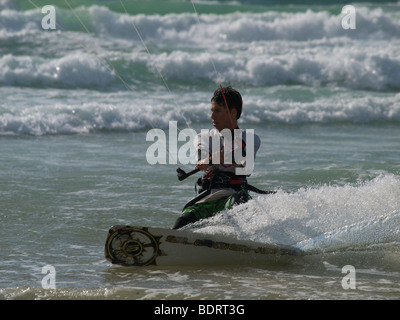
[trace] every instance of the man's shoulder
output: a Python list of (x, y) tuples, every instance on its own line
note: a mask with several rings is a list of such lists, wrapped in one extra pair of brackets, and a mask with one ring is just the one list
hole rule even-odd
[[(261, 144), (261, 140), (259, 136), (254, 132), (254, 129), (246, 129), (241, 132), (243, 132), (242, 137), (243, 140), (246, 144), (251, 141), (254, 145), (254, 149), (257, 150), (258, 150)], [(251, 136), (251, 137), (249, 136), (250, 134)]]
[(246, 135), (250, 135), (254, 136), (254, 140), (256, 140), (260, 141), (260, 137), (256, 134), (254, 129), (244, 129), (242, 130), (241, 130), (243, 134), (244, 138)]

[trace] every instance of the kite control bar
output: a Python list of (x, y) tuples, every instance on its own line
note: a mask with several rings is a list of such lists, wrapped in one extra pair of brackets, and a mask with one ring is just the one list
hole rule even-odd
[(200, 171), (199, 169), (195, 169), (187, 173), (182, 169), (181, 168), (177, 168), (177, 173), (179, 181), (183, 181), (184, 180), (190, 176)]

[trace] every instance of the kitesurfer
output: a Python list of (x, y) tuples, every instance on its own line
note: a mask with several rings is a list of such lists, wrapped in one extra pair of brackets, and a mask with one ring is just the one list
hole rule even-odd
[(221, 210), (231, 208), (233, 204), (243, 203), (251, 199), (248, 190), (247, 178), (253, 170), (255, 157), (260, 145), (260, 138), (251, 130), (240, 130), (237, 124), (242, 112), (243, 101), (240, 93), (231, 87), (219, 87), (211, 99), (211, 117), (214, 129), (203, 131), (195, 137), (196, 161), (196, 169), (204, 172), (202, 177), (198, 179), (196, 188), (199, 187), (199, 195), (186, 204), (181, 215), (175, 222), (172, 228), (177, 229), (202, 219), (211, 217)]

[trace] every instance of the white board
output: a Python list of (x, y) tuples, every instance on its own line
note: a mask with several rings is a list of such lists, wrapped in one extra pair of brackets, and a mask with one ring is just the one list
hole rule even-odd
[(147, 266), (151, 265), (164, 266), (193, 266), (228, 265), (232, 264), (239, 265), (250, 265), (254, 263), (275, 263), (290, 260), (303, 254), (300, 250), (293, 247), (239, 240), (227, 236), (206, 234), (161, 228), (153, 228), (118, 225), (110, 228), (105, 245), (105, 258), (114, 264), (126, 266)]

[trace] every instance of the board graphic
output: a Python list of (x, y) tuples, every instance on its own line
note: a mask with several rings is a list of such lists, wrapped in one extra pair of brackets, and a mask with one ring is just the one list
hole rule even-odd
[(228, 236), (207, 234), (160, 228), (152, 228), (123, 225), (110, 227), (105, 245), (105, 258), (112, 263), (127, 266), (147, 266), (151, 265), (166, 266), (195, 265), (236, 264), (267, 263), (289, 260), (302, 255), (300, 250), (293, 247), (274, 244), (268, 244), (243, 240), (238, 240)]

